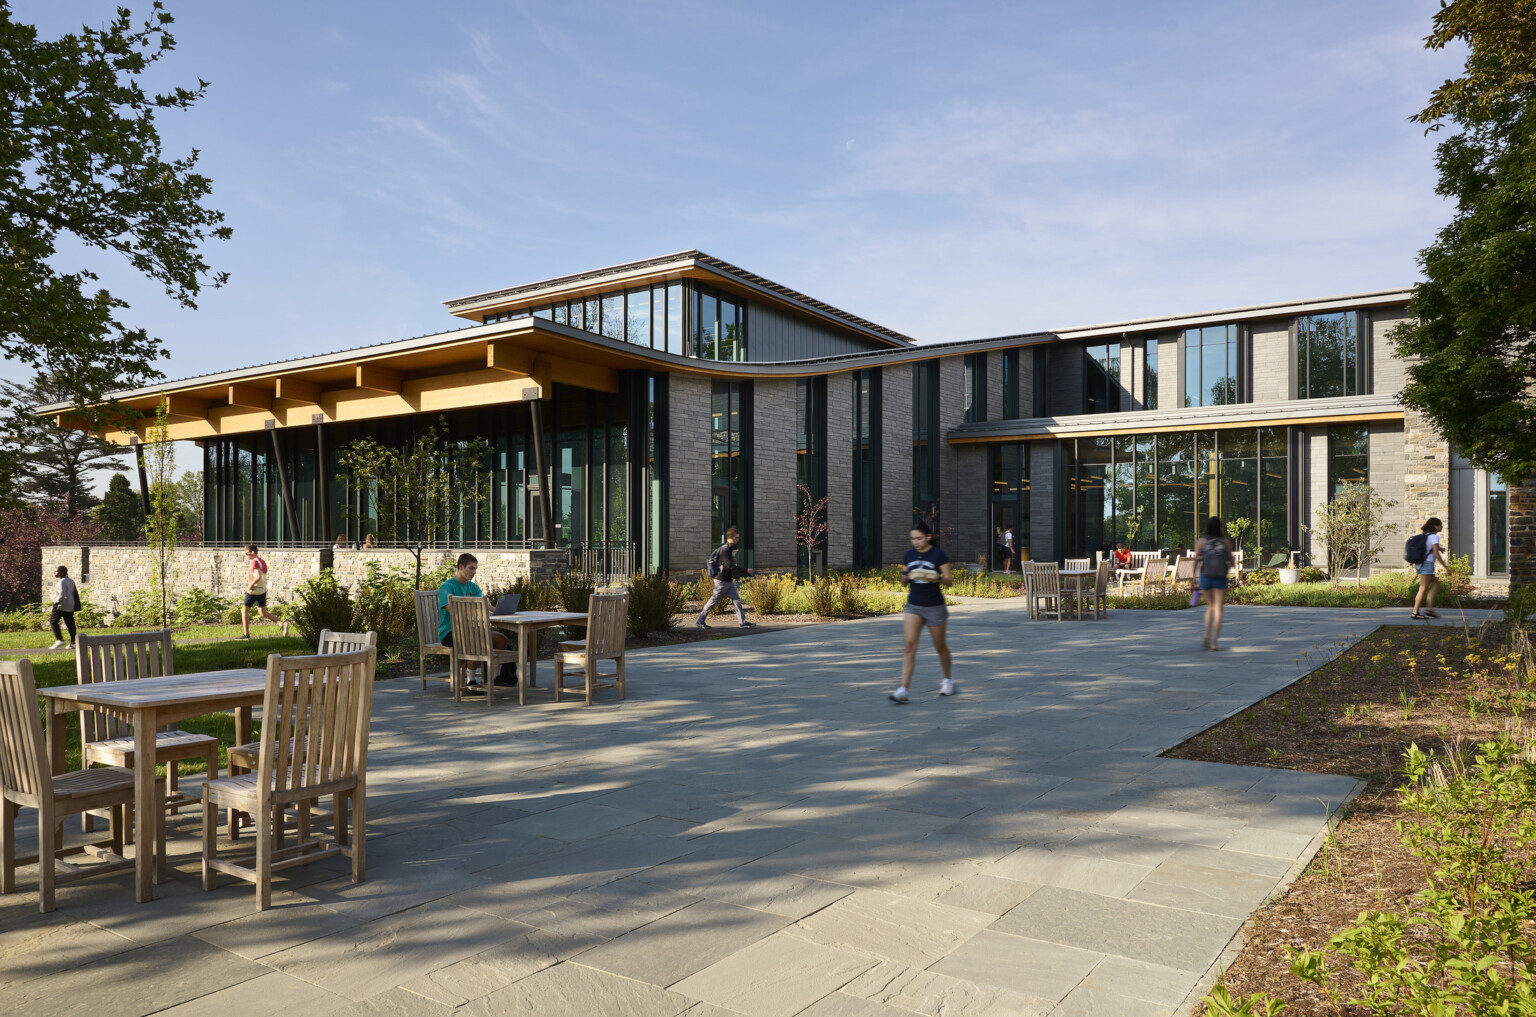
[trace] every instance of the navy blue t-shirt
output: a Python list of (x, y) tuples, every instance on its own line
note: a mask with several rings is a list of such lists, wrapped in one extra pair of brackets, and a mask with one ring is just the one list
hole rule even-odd
[[(924, 552), (909, 548), (904, 557), (904, 567), (910, 572), (917, 569), (929, 569), (938, 573), (942, 565), (948, 564), (950, 560), (945, 552), (937, 546), (933, 546)], [(930, 581), (914, 581), (909, 585), (907, 603), (917, 606), (939, 606), (944, 604), (944, 597), (938, 580)]]

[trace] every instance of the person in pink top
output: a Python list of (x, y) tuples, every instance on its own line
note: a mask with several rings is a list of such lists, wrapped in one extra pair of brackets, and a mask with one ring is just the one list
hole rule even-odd
[(268, 565), (259, 555), (257, 545), (253, 543), (246, 546), (245, 552), (249, 562), (249, 570), (241, 612), (242, 628), (242, 639), (251, 639), (249, 630), (252, 607), (257, 608), (261, 617), (282, 627), (283, 635), (287, 636), (288, 628), (287, 623), (281, 621), (267, 609), (267, 587)]

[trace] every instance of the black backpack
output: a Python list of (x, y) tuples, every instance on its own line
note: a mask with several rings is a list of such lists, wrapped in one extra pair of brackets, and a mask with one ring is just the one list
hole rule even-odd
[(1427, 540), (1428, 534), (1422, 532), (1409, 538), (1405, 545), (1405, 559), (1407, 563), (1416, 565), (1424, 562), (1428, 556), (1428, 545)]
[(1230, 551), (1224, 539), (1217, 538), (1207, 538), (1201, 549), (1200, 572), (1202, 576), (1213, 578), (1225, 578), (1228, 574), (1230, 563)]
[(709, 578), (714, 579), (719, 578), (721, 574), (720, 549), (717, 548), (709, 557), (706, 564), (706, 573)]

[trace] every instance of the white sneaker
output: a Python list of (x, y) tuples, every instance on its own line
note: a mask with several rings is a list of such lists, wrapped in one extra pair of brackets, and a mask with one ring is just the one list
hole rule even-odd
[(908, 703), (909, 699), (908, 691), (905, 688), (899, 687), (887, 697), (894, 703), (901, 705)]
[(61, 640), (56, 640), (49, 649), (52, 650), (57, 650), (65, 647), (66, 644)]
[(940, 692), (940, 696), (949, 696), (954, 695), (956, 690), (955, 683), (949, 679), (944, 679), (941, 685)]

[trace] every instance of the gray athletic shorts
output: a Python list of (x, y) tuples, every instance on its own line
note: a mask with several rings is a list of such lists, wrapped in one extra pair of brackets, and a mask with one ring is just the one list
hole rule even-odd
[(928, 627), (940, 627), (947, 624), (948, 616), (947, 606), (942, 604), (929, 606), (917, 605), (909, 603), (905, 605), (905, 613), (919, 616)]

